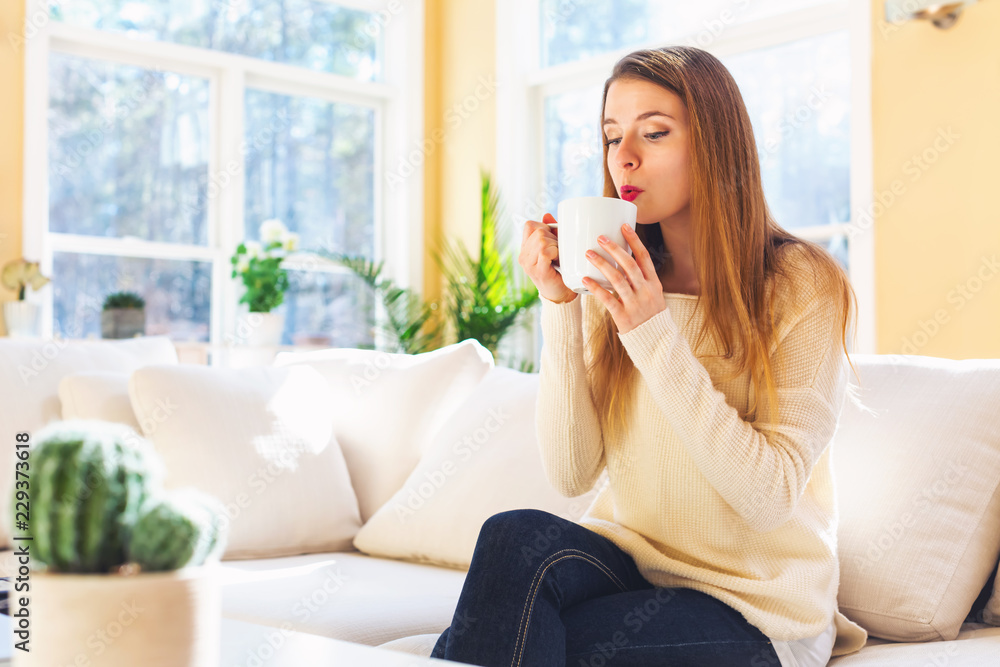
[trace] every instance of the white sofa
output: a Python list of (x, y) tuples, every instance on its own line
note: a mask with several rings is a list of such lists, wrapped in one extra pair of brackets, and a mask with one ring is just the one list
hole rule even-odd
[[(571, 520), (581, 517), (605, 477), (585, 496), (564, 499), (547, 484), (533, 430), (538, 376), (495, 366), (487, 350), (472, 340), (422, 355), (404, 356), (356, 349), (280, 354), (269, 367), (230, 369), (181, 364), (167, 338), (151, 337), (117, 342), (0, 341), (0, 437), (4, 443), (58, 418), (98, 418), (129, 423), (151, 440), (167, 464), (167, 486), (200, 486), (227, 504), (230, 539), (223, 562), (223, 616), (425, 655), (451, 620), (481, 523), (495, 512), (524, 507), (540, 508)], [(865, 649), (829, 662), (839, 667), (914, 665), (983, 666), (1000, 664), (1000, 585), (994, 586), (1000, 549), (1000, 360), (956, 361), (909, 355), (852, 355), (860, 375), (863, 406), (847, 402), (833, 444), (839, 508), (840, 610), (870, 631)], [(9, 546), (9, 504), (14, 448), (4, 445), (0, 471), (3, 517), (0, 546)], [(8, 577), (13, 564), (9, 550), (0, 554), (0, 567)]]

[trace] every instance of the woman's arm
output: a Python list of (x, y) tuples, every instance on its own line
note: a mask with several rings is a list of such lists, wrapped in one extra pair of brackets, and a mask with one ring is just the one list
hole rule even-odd
[(546, 474), (553, 487), (565, 497), (579, 496), (591, 490), (605, 466), (604, 446), (601, 429), (585, 366), (581, 300), (585, 297), (580, 296), (567, 303), (555, 303), (542, 296), (541, 323), (543, 338), (540, 366), (539, 391), (536, 406), (536, 433)]
[(835, 314), (835, 303), (803, 288), (778, 323), (779, 342), (771, 358), (781, 413), (780, 423), (745, 422), (714, 385), (708, 371), (694, 355), (668, 309), (619, 337), (646, 383), (657, 405), (669, 421), (704, 476), (733, 509), (755, 530), (767, 533), (790, 519), (805, 489), (813, 467), (833, 437), (846, 390), (847, 366), (841, 343), (842, 330)]

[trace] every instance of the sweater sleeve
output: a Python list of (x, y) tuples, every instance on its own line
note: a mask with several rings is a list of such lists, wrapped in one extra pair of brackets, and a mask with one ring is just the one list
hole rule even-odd
[(557, 303), (541, 297), (541, 325), (543, 340), (540, 362), (538, 398), (536, 404), (536, 434), (546, 475), (551, 485), (561, 494), (567, 497), (579, 496), (591, 490), (606, 465), (603, 438), (585, 367), (581, 304), (583, 297), (579, 296), (569, 303)]
[(707, 369), (695, 356), (668, 309), (619, 337), (657, 404), (709, 483), (746, 523), (759, 532), (768, 532), (788, 521), (805, 490), (812, 468), (833, 438), (846, 389), (846, 368), (834, 303), (804, 289), (776, 325), (778, 341), (771, 358), (780, 409), (780, 422), (745, 421), (714, 385)]

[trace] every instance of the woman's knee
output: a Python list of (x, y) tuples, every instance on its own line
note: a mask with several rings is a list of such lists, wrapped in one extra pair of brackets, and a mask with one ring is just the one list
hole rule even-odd
[(507, 553), (528, 554), (535, 556), (541, 553), (547, 554), (559, 548), (565, 541), (567, 529), (570, 522), (546, 511), (534, 509), (516, 509), (498, 513), (491, 516), (483, 523), (480, 533), (480, 541), (485, 540), (492, 544), (502, 545)]

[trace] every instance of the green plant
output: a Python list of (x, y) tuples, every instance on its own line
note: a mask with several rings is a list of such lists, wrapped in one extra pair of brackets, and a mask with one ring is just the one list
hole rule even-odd
[(443, 315), (453, 323), (457, 340), (476, 339), (495, 356), (500, 342), (522, 314), (539, 301), (538, 292), (532, 283), (520, 287), (515, 284), (516, 258), (512, 252), (502, 250), (504, 230), (499, 221), (505, 218), (498, 191), (492, 186), (489, 174), (481, 170), (481, 216), (479, 259), (474, 259), (459, 239), (456, 247), (446, 247), (444, 253), (438, 250), (432, 253), (448, 284)]
[(208, 558), (216, 556), (221, 543), (221, 506), (216, 499), (195, 489), (178, 489), (170, 494), (151, 497), (144, 504), (135, 523), (128, 548), (128, 558), (144, 570), (151, 571), (174, 570), (193, 563), (202, 563)]
[[(162, 462), (150, 443), (125, 425), (95, 420), (55, 421), (39, 431), (30, 450), (30, 464), (34, 474), (28, 489), (14, 487), (12, 507), (14, 536), (33, 538), (32, 566), (65, 573), (107, 573), (133, 562), (130, 558), (134, 540), (143, 554), (141, 545), (156, 541), (166, 550), (165, 540), (177, 540), (168, 546), (173, 554), (179, 554), (202, 541), (224, 542), (224, 535), (211, 535), (222, 525), (217, 521), (205, 521), (205, 514), (187, 510), (198, 531), (170, 534), (149, 514), (160, 505), (148, 501), (160, 496), (165, 472)], [(169, 563), (178, 566), (202, 564), (196, 559), (217, 555), (219, 550), (191, 549), (192, 558), (187, 562), (176, 556)], [(18, 458), (29, 459), (29, 450), (18, 449)], [(144, 563), (136, 562), (141, 570)]]
[(145, 305), (145, 301), (139, 294), (129, 291), (119, 291), (107, 295), (103, 303), (102, 310), (119, 309), (142, 309)]
[[(537, 289), (530, 282), (524, 287), (517, 287), (514, 278), (517, 274), (514, 254), (501, 251), (503, 231), (498, 223), (503, 217), (499, 194), (492, 185), (488, 173), (481, 171), (481, 213), (479, 258), (474, 260), (461, 242), (455, 247), (435, 251), (433, 256), (443, 273), (448, 286), (443, 302), (425, 302), (411, 290), (399, 288), (382, 276), (384, 261), (376, 264), (364, 257), (335, 253), (322, 249), (314, 252), (348, 268), (376, 292), (387, 312), (387, 323), (383, 328), (398, 351), (413, 354), (435, 349), (443, 338), (455, 342), (471, 338), (481, 342), (495, 357), (498, 345), (519, 318), (539, 300)], [(533, 363), (522, 360), (516, 367), (525, 372), (532, 372)], [(446, 321), (453, 323), (453, 329), (448, 337), (441, 336)]]
[(392, 280), (383, 276), (384, 262), (375, 263), (367, 258), (332, 252), (322, 249), (316, 253), (348, 268), (372, 290), (383, 305), (386, 315), (386, 323), (378, 328), (388, 339), (388, 351), (397, 353), (416, 354), (434, 349), (436, 340), (440, 334), (442, 325), (431, 320), (438, 308), (438, 303), (426, 303), (412, 290), (396, 286)]
[(40, 271), (40, 266), (38, 262), (30, 262), (22, 258), (11, 261), (4, 265), (0, 279), (7, 288), (18, 292), (18, 301), (24, 301), (26, 297), (26, 288), (29, 286), (36, 291), (50, 282), (50, 279), (42, 275)]
[(246, 291), (238, 302), (248, 304), (250, 312), (267, 313), (283, 304), (285, 290), (289, 287), (287, 272), (280, 266), (287, 254), (297, 249), (299, 239), (298, 234), (290, 232), (280, 220), (270, 219), (262, 223), (260, 229), (261, 242), (247, 241), (239, 244), (230, 261), (233, 267), (231, 278), (241, 277)]

